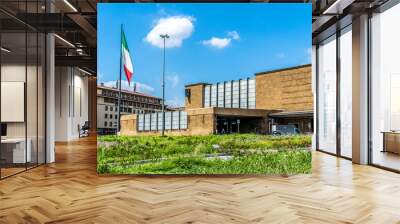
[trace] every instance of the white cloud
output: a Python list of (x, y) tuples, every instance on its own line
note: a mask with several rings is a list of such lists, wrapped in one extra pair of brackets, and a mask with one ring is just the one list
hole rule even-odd
[(211, 39), (202, 41), (202, 44), (208, 46), (214, 47), (220, 49), (222, 49), (230, 45), (232, 40), (239, 40), (240, 38), (240, 37), (237, 31), (230, 31), (227, 33), (227, 37), (222, 38), (218, 37), (212, 37)]
[(176, 74), (170, 74), (172, 75), (168, 75), (167, 74), (166, 79), (170, 84), (170, 87), (174, 88), (177, 87), (178, 83), (179, 85), (180, 80), (179, 76)]
[[(155, 89), (149, 85), (137, 82), (132, 82), (130, 86), (129, 85), (128, 81), (124, 80), (122, 80), (122, 87), (120, 87), (124, 90), (133, 91), (134, 89), (134, 83), (136, 83), (136, 92), (145, 93), (151, 94), (151, 93), (155, 91)], [(104, 82), (104, 86), (117, 88), (117, 81), (115, 80), (113, 81)]]
[(212, 37), (211, 39), (202, 41), (203, 45), (206, 45), (214, 47), (221, 49), (226, 47), (230, 44), (231, 40), (230, 38), (224, 38)]
[(183, 40), (184, 40), (190, 37), (194, 29), (193, 21), (196, 20), (192, 17), (188, 16), (169, 16), (171, 17), (162, 18), (158, 20), (152, 29), (147, 35), (144, 40), (154, 46), (161, 48), (163, 48), (163, 39), (159, 36), (163, 34), (167, 34), (170, 36), (166, 41), (166, 48), (172, 48), (181, 47)]
[(235, 40), (239, 40), (240, 38), (240, 37), (237, 31), (229, 31), (227, 35), (233, 39)]

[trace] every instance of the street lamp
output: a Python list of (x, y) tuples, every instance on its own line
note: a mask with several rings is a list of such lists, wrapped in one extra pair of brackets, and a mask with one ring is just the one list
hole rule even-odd
[(163, 67), (162, 84), (162, 136), (164, 136), (165, 126), (165, 46), (166, 38), (167, 40), (170, 36), (167, 34), (161, 34), (160, 37), (163, 38)]

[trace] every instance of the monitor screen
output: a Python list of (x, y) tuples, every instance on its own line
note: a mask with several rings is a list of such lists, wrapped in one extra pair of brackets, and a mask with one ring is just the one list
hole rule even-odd
[(7, 136), (7, 124), (5, 123), (1, 123), (1, 136)]

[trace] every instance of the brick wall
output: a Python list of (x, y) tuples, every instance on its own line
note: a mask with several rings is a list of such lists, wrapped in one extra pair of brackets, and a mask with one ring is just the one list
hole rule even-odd
[(201, 108), (203, 107), (203, 99), (204, 83), (199, 83), (201, 84), (197, 84), (186, 86), (186, 89), (190, 90), (190, 97), (186, 97), (185, 95), (185, 107), (186, 109)]
[(256, 74), (256, 109), (281, 109), (287, 111), (296, 111), (313, 110), (312, 80), (311, 69), (311, 65), (307, 65), (286, 69), (278, 70), (270, 72)]
[[(213, 134), (214, 128), (214, 112), (213, 108), (206, 108), (203, 109), (188, 110), (188, 129), (182, 130), (165, 130), (165, 135), (206, 135)], [(137, 121), (136, 123), (137, 115), (133, 114), (134, 115), (125, 115), (121, 117), (121, 135), (160, 135), (161, 131), (142, 131), (138, 132), (136, 127)]]

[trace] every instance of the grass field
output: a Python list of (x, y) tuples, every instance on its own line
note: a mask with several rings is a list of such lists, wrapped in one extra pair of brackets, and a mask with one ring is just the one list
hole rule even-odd
[(311, 153), (309, 149), (312, 137), (303, 135), (295, 136), (273, 136), (246, 134), (237, 134), (235, 135), (184, 136), (163, 137), (157, 136), (99, 136), (98, 141), (98, 172), (102, 174), (217, 174), (259, 174), (290, 175), (311, 172)]

